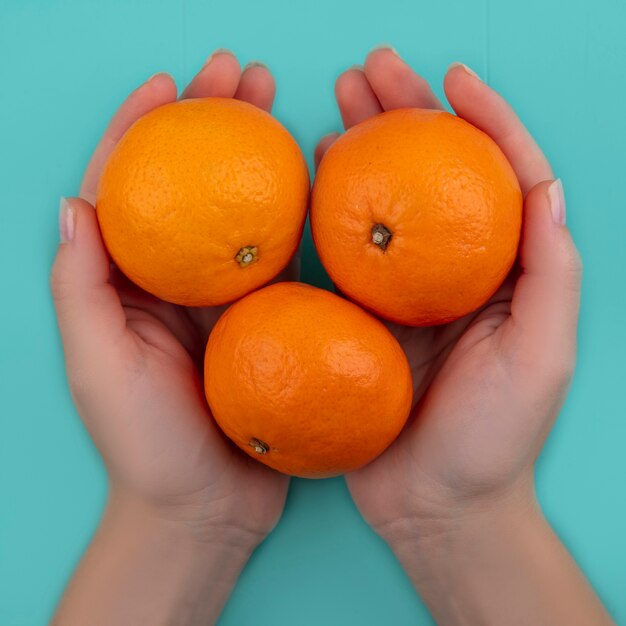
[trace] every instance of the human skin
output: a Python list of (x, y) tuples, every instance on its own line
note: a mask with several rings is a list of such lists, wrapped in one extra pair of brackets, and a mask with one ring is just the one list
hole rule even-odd
[[(454, 63), (445, 75), (444, 91), (455, 113), (485, 132), (498, 144), (514, 168), (525, 198), (519, 262), (505, 283), (482, 309), (451, 324), (428, 328), (411, 328), (388, 324), (409, 356), (414, 378), (414, 409), (404, 432), (384, 454), (365, 467), (346, 476), (347, 485), (358, 509), (376, 532), (389, 544), (440, 626), (482, 625), (533, 626), (564, 624), (571, 626), (609, 625), (614, 623), (543, 515), (534, 493), (534, 464), (561, 407), (574, 369), (582, 264), (565, 222), (565, 203), (560, 180), (555, 180), (549, 163), (509, 105), (464, 65)], [(337, 78), (336, 95), (345, 129), (385, 110), (405, 107), (444, 108), (425, 80), (417, 74), (388, 46), (371, 51), (363, 66), (354, 66)], [(324, 136), (316, 150), (316, 164), (339, 134)]]
[[(52, 623), (62, 626), (213, 624), (249, 556), (276, 523), (283, 509), (289, 479), (240, 453), (218, 430), (206, 405), (197, 364), (201, 362), (207, 336), (222, 309), (188, 309), (166, 303), (138, 289), (111, 267), (100, 234), (93, 206), (98, 180), (109, 153), (130, 125), (149, 110), (177, 99), (177, 88), (168, 74), (157, 74), (133, 92), (116, 113), (87, 167), (79, 197), (62, 201), (60, 216), (61, 241), (51, 274), (51, 284), (64, 348), (68, 379), (75, 406), (105, 461), (110, 483), (109, 498), (98, 531), (69, 584)], [(276, 88), (267, 68), (253, 63), (242, 72), (237, 59), (227, 51), (216, 51), (183, 92), (182, 97), (222, 96), (242, 99), (270, 112)], [(289, 270), (297, 275), (297, 260)]]
[[(581, 265), (564, 222), (564, 202), (547, 161), (507, 105), (463, 67), (453, 67), (445, 77), (446, 94), (457, 113), (496, 139), (516, 170), (526, 197), (520, 268), (482, 311), (449, 325), (430, 329), (391, 327), (407, 352), (414, 373), (416, 406), (410, 423), (398, 441), (378, 460), (345, 478), (357, 505), (372, 527), (388, 542), (440, 624), (533, 624), (604, 625), (612, 622), (581, 573), (542, 515), (533, 492), (533, 464), (562, 402), (573, 369)], [(215, 622), (248, 556), (278, 521), (289, 481), (235, 450), (214, 426), (203, 398), (198, 370), (206, 338), (222, 309), (186, 309), (162, 302), (136, 288), (110, 268), (93, 209), (97, 182), (106, 158), (126, 129), (140, 116), (178, 96), (169, 76), (160, 73), (136, 90), (118, 111), (87, 169), (80, 194), (62, 205), (60, 244), (51, 279), (66, 358), (69, 384), (77, 409), (103, 457), (110, 479), (109, 499), (99, 529), (68, 586), (52, 624), (63, 625), (207, 624)], [(344, 122), (349, 126), (386, 108), (406, 106), (440, 107), (429, 86), (389, 49), (372, 52), (362, 69), (351, 69), (338, 80), (337, 95)], [(274, 95), (274, 81), (264, 67), (253, 66), (242, 72), (233, 55), (218, 50), (181, 95), (239, 97), (269, 111)], [(318, 161), (333, 138), (324, 138), (315, 154)]]

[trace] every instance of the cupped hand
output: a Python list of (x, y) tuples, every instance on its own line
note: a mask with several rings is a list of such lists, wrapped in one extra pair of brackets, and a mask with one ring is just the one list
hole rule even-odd
[[(61, 241), (52, 271), (51, 283), (64, 347), (69, 384), (77, 408), (104, 460), (109, 474), (112, 491), (142, 502), (165, 519), (182, 522), (201, 535), (218, 531), (230, 533), (232, 541), (255, 545), (276, 524), (283, 507), (289, 480), (237, 451), (219, 432), (206, 405), (201, 382), (202, 358), (207, 337), (223, 307), (198, 309), (181, 307), (161, 301), (133, 285), (112, 266), (102, 241), (94, 209), (98, 181), (108, 156), (127, 129), (142, 115), (177, 98), (176, 84), (168, 74), (157, 74), (132, 93), (114, 116), (85, 172), (79, 197), (64, 201), (60, 215)], [(253, 63), (242, 71), (236, 58), (226, 51), (216, 51), (179, 97), (184, 98), (218, 96), (244, 100), (270, 112), (275, 92), (274, 78), (264, 66)], [(289, 271), (298, 271), (294, 264)]]
[[(402, 434), (384, 454), (365, 467), (346, 476), (347, 483), (356, 505), (375, 530), (392, 543), (455, 522), (473, 508), (513, 498), (533, 504), (533, 465), (563, 401), (574, 368), (581, 271), (580, 259), (565, 224), (565, 207), (560, 181), (555, 181), (549, 163), (507, 103), (466, 67), (457, 63), (448, 70), (444, 82), (445, 93), (455, 113), (488, 134), (498, 144), (514, 168), (525, 196), (523, 229), (518, 264), (502, 287), (481, 310), (447, 325), (425, 328), (411, 328), (388, 324), (409, 357), (414, 378), (414, 412)], [(444, 108), (425, 80), (416, 74), (393, 50), (386, 48), (371, 52), (362, 68), (350, 68), (336, 82), (336, 97), (346, 129), (382, 111), (401, 107)], [(323, 137), (316, 150), (317, 164), (338, 134)]]

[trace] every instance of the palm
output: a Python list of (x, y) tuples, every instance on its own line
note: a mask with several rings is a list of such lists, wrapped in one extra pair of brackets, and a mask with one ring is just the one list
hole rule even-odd
[(453, 323), (439, 326), (427, 327), (413, 327), (405, 326), (391, 322), (384, 322), (402, 347), (408, 359), (412, 374), (414, 392), (413, 397), (413, 407), (415, 407), (421, 398), (443, 360), (475, 316), (467, 316)]
[[(187, 308), (162, 301), (133, 285), (117, 269), (112, 268), (109, 297), (114, 300), (125, 326), (119, 346), (104, 345), (100, 350), (102, 368), (107, 371), (108, 388), (83, 414), (91, 416), (88, 425), (113, 474), (128, 487), (163, 505), (184, 504), (201, 517), (204, 504), (219, 502), (227, 514), (237, 518), (217, 520), (223, 524), (240, 524), (246, 521), (257, 531), (267, 532), (277, 520), (285, 499), (288, 479), (245, 456), (223, 437), (211, 417), (202, 390), (202, 363), (207, 337), (225, 307)], [(192, 81), (181, 97), (237, 97), (270, 111), (274, 93), (273, 79), (266, 69), (255, 66), (242, 74), (235, 57), (220, 53)], [(134, 92), (116, 114), (86, 171), (80, 196), (93, 203), (101, 171), (113, 147), (129, 126), (141, 115), (176, 98), (176, 87), (168, 75), (158, 75)], [(297, 258), (282, 275), (297, 272)]]
[[(263, 467), (237, 451), (216, 429), (205, 401), (202, 384), (204, 346), (213, 327), (227, 306), (209, 307), (184, 307), (160, 300), (132, 284), (115, 269), (111, 279), (124, 310), (127, 333), (122, 361), (141, 374), (131, 379), (123, 377), (118, 383), (132, 385), (123, 396), (139, 399), (136, 407), (126, 405), (124, 411), (136, 415), (126, 433), (130, 445), (134, 436), (138, 438), (137, 452), (129, 462), (149, 470), (141, 479), (145, 487), (160, 493), (175, 496), (201, 492), (208, 486), (204, 481), (212, 476), (248, 475), (239, 487), (249, 485), (252, 473), (258, 474), (254, 481), (263, 480), (264, 484), (253, 486), (266, 492), (272, 481), (283, 490), (285, 478), (274, 472), (264, 471)], [(290, 278), (297, 261), (283, 271), (276, 280)], [(191, 417), (184, 419), (171, 419), (176, 412)], [(152, 408), (146, 412), (145, 402), (148, 397)], [(150, 459), (160, 459), (158, 467)]]
[[(408, 355), (414, 377), (414, 408), (407, 427), (386, 453), (364, 468), (348, 475), (346, 479), (355, 502), (369, 521), (377, 527), (384, 527), (395, 520), (405, 498), (424, 509), (445, 506), (445, 502), (433, 502), (433, 493), (444, 491), (452, 499), (457, 495), (487, 491), (504, 478), (499, 458), (514, 459), (516, 445), (523, 435), (510, 430), (505, 440), (495, 442), (496, 432), (493, 426), (493, 414), (468, 411), (468, 407), (479, 406), (487, 391), (495, 389), (504, 397), (503, 391), (511, 392), (511, 379), (499, 355), (499, 347), (510, 313), (510, 283), (507, 283), (479, 312), (447, 325), (431, 328), (390, 327)], [(505, 405), (499, 412), (508, 416), (511, 426), (517, 424)], [(372, 485), (394, 485), (393, 489), (372, 489)], [(394, 511), (388, 518), (387, 511)]]
[[(208, 333), (212, 322), (220, 314), (218, 309), (198, 309), (191, 315), (185, 309), (136, 293), (148, 301), (144, 307), (125, 305), (127, 335), (120, 361), (138, 374), (134, 377), (122, 376), (118, 382), (120, 397), (132, 399), (118, 410), (124, 415), (124, 445), (133, 452), (108, 460), (109, 465), (139, 492), (163, 505), (192, 504), (200, 509), (204, 503), (234, 500), (226, 509), (238, 511), (238, 520), (220, 520), (225, 524), (234, 524), (253, 517), (263, 528), (271, 528), (283, 504), (288, 480), (243, 455), (223, 437), (214, 424), (204, 398), (200, 373), (193, 358), (184, 346), (190, 336)], [(201, 323), (188, 322), (197, 316)], [(104, 449), (118, 449), (114, 445)]]

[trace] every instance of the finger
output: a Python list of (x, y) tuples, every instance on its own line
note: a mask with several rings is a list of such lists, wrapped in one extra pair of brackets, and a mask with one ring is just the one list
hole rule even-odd
[(370, 52), (365, 61), (365, 75), (382, 106), (386, 110), (409, 107), (444, 110), (443, 105), (434, 93), (426, 80), (413, 71), (409, 65), (403, 61), (396, 51), (388, 47), (381, 47)]
[(118, 295), (109, 282), (110, 262), (100, 235), (95, 211), (89, 203), (79, 198), (62, 199), (59, 220), (61, 239), (51, 273), (51, 287), (59, 325), (68, 362), (77, 359), (79, 363), (88, 363), (90, 357), (103, 347), (113, 345), (125, 331), (125, 317)]
[(143, 312), (162, 323), (186, 349), (191, 356), (195, 358), (199, 351), (204, 351), (204, 347), (198, 339), (197, 333), (190, 320), (187, 309), (159, 299), (134, 283), (116, 266), (111, 266), (109, 281), (117, 293), (122, 306), (126, 308), (130, 307)]
[(335, 85), (335, 94), (344, 126), (347, 129), (360, 122), (382, 112), (382, 107), (370, 85), (362, 69), (356, 66), (342, 73), (338, 78)]
[(480, 80), (470, 69), (461, 64), (456, 63), (451, 65), (444, 79), (444, 90), (451, 105), (457, 114), (490, 136), (500, 147), (515, 171), (524, 195), (539, 182), (553, 179), (554, 175), (547, 159), (508, 103), (497, 93)]
[(168, 74), (162, 73), (155, 75), (129, 95), (112, 119), (97, 147), (88, 165), (81, 184), (80, 197), (90, 203), (95, 204), (97, 185), (106, 162), (110, 154), (118, 142), (131, 125), (138, 119), (152, 110), (176, 99), (176, 86), (173, 80)]
[(237, 90), (241, 75), (241, 67), (233, 53), (228, 50), (220, 49), (215, 51), (181, 94), (181, 99), (188, 98), (219, 97), (232, 98)]
[(314, 151), (314, 164), (316, 171), (319, 166), (324, 155), (328, 149), (341, 134), (337, 132), (334, 132), (324, 136), (318, 143)]
[(245, 67), (234, 96), (236, 99), (248, 102), (267, 112), (271, 112), (275, 95), (276, 89), (275, 81), (269, 69), (263, 64), (259, 62), (251, 62)]
[(511, 308), (511, 319), (505, 324), (506, 337), (515, 347), (513, 353), (529, 357), (528, 361), (538, 364), (549, 354), (565, 363), (573, 363), (575, 354), (576, 332), (579, 308), (581, 273), (580, 258), (565, 222), (565, 205), (561, 182), (557, 180), (540, 182), (527, 195), (524, 206), (524, 221), (520, 253), (521, 273), (514, 290)]

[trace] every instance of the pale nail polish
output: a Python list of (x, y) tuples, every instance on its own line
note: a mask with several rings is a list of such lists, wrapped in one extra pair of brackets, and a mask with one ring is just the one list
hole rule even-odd
[(234, 54), (230, 49), (224, 48), (219, 48), (212, 52), (212, 53), (207, 59), (204, 64), (204, 66), (208, 65), (212, 60), (215, 56), (222, 54), (227, 54), (233, 56), (234, 56)]
[(460, 62), (454, 62), (449, 65), (448, 70), (449, 71), (457, 67), (461, 67), (464, 71), (475, 78), (479, 80), (481, 80), (477, 73), (470, 68), (466, 65)]
[(379, 44), (371, 49), (370, 54), (377, 51), (382, 50), (388, 50), (398, 57), (400, 56), (397, 50), (392, 46), (388, 44)]
[(167, 73), (165, 72), (157, 72), (149, 77), (146, 81), (146, 83), (148, 83), (158, 76), (163, 75), (167, 75)]
[(245, 64), (244, 71), (250, 69), (257, 67), (259, 67), (265, 69), (269, 69), (267, 65), (261, 61), (253, 60)]
[(552, 217), (554, 222), (559, 225), (564, 225), (566, 222), (566, 211), (563, 186), (561, 179), (557, 179), (551, 183), (548, 189), (548, 193)]
[(65, 197), (61, 197), (60, 201), (59, 216), (59, 224), (60, 242), (63, 244), (71, 242), (74, 238), (75, 226), (75, 213), (73, 208)]

